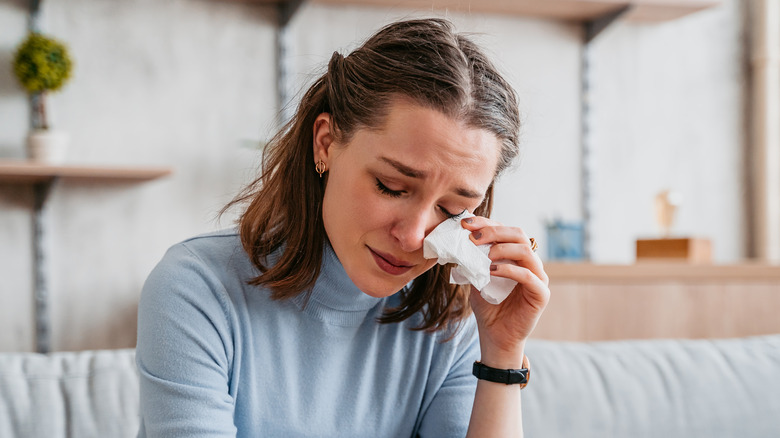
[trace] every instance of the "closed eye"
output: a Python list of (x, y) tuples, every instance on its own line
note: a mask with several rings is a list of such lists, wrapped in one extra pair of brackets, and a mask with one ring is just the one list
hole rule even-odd
[(396, 198), (400, 197), (406, 191), (400, 191), (392, 190), (390, 189), (386, 186), (378, 179), (376, 179), (376, 186), (379, 191), (383, 194)]
[[(395, 198), (401, 197), (407, 191), (401, 190), (393, 190), (389, 188), (384, 184), (377, 177), (376, 182), (376, 186), (379, 192), (385, 195)], [(456, 218), (466, 212), (466, 209), (458, 213), (452, 213), (440, 205), (439, 208), (446, 217), (450, 219)]]
[(448, 211), (443, 207), (439, 206), (440, 210), (446, 215), (448, 219), (452, 219), (456, 218), (460, 216), (467, 211), (466, 210), (466, 209), (456, 214), (453, 214)]

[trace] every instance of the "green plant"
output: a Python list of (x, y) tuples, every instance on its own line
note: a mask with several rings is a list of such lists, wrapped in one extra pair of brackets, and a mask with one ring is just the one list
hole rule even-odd
[(38, 120), (34, 120), (35, 128), (48, 129), (45, 107), (45, 96), (47, 92), (58, 90), (66, 83), (70, 76), (73, 64), (66, 46), (57, 40), (38, 33), (30, 33), (26, 39), (19, 45), (14, 56), (13, 65), (14, 74), (23, 88), (32, 96), (33, 108)]

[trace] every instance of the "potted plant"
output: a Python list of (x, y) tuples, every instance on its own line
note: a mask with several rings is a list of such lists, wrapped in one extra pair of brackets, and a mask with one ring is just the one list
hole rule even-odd
[(50, 130), (46, 112), (46, 99), (47, 93), (60, 89), (69, 79), (72, 69), (72, 62), (67, 49), (63, 44), (52, 38), (33, 32), (20, 44), (15, 53), (13, 61), (13, 72), (21, 85), (31, 97), (32, 109), (32, 129), (27, 140), (28, 154), (31, 159), (38, 161), (59, 162), (64, 160), (68, 142), (68, 133)]

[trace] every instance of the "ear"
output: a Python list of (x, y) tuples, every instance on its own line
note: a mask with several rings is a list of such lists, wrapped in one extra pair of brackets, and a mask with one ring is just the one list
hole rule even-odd
[(330, 167), (328, 165), (329, 152), (331, 151), (331, 146), (333, 143), (333, 135), (331, 121), (331, 117), (329, 113), (321, 113), (316, 118), (313, 125), (313, 154), (315, 163), (321, 160), (325, 163), (326, 167)]

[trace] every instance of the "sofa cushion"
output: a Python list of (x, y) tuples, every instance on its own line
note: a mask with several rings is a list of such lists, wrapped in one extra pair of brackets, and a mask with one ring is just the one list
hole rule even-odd
[[(738, 339), (704, 340), (651, 340), (584, 343), (530, 340), (526, 351), (532, 362), (532, 381), (523, 392), (524, 435), (539, 438), (579, 437), (662, 437), (666, 438), (729, 437), (749, 438), (780, 437), (780, 335)], [(135, 437), (138, 427), (138, 379), (134, 362), (134, 349), (57, 353), (43, 355), (32, 353), (0, 353), (0, 438), (116, 437)]]
[(135, 365), (133, 349), (52, 353), (48, 355), (32, 353), (0, 353), (0, 437), (10, 438), (113, 437), (135, 437), (138, 429), (138, 378)]
[(780, 335), (736, 339), (704, 340), (652, 340), (581, 343), (540, 341), (529, 341), (526, 351), (532, 366), (532, 380), (523, 393), (524, 431), (528, 437), (554, 438), (559, 437), (662, 437), (666, 438), (719, 437), (759, 438), (780, 437)]

